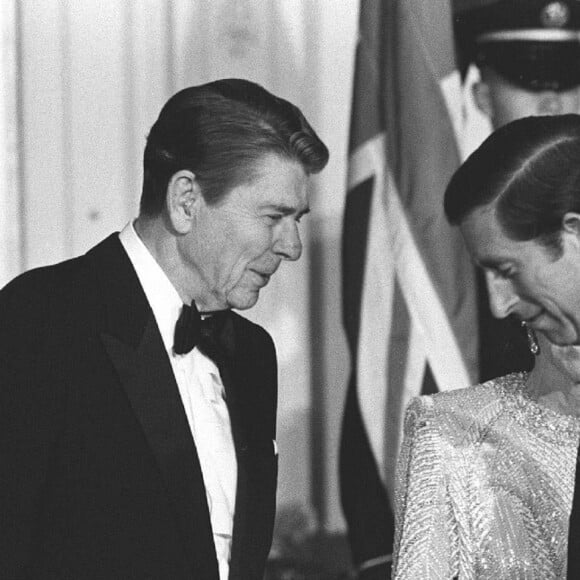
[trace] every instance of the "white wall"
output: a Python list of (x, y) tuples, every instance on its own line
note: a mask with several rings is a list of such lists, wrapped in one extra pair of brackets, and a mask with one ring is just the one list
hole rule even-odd
[[(345, 390), (348, 360), (340, 319), (340, 234), (345, 191), (346, 148), (359, 1), (355, 0), (23, 0), (8, 18), (10, 32), (2, 37), (14, 48), (14, 31), (18, 31), (19, 72), (14, 86), (3, 84), (0, 101), (0, 116), (20, 137), (20, 182), (6, 175), (11, 148), (4, 146), (0, 178), (0, 231), (5, 250), (0, 256), (0, 284), (17, 271), (78, 255), (114, 230), (118, 230), (135, 214), (141, 181), (141, 157), (147, 132), (164, 101), (177, 89), (223, 76), (245, 76), (299, 105), (331, 150), (331, 161), (323, 174), (315, 179), (311, 214), (305, 221), (306, 256), (298, 263), (285, 266), (265, 291), (258, 306), (248, 314), (273, 332), (280, 358), (279, 446), (281, 451), (279, 506), (299, 505), (317, 515), (321, 524), (332, 531), (344, 527), (338, 501), (337, 462), (339, 429)], [(14, 87), (18, 87), (18, 115), (8, 114)], [(4, 144), (9, 131), (0, 123)], [(14, 0), (6, 0), (5, 6), (15, 6)]]

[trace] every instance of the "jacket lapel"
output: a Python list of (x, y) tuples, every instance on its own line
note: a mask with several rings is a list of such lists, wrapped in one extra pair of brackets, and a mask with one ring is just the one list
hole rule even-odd
[(158, 465), (184, 539), (184, 552), (190, 561), (194, 578), (218, 578), (217, 564), (203, 478), (199, 460), (171, 366), (152, 312), (132, 266), (116, 235), (106, 240), (88, 254), (94, 261), (106, 309), (105, 326), (101, 335), (102, 341), (146, 437), (154, 458)]
[[(230, 563), (230, 578), (237, 578), (237, 571), (241, 569), (240, 562), (242, 557), (243, 539), (246, 533), (247, 513), (247, 494), (248, 478), (246, 457), (248, 447), (242, 414), (238, 399), (239, 395), (238, 385), (243, 383), (243, 378), (237, 374), (239, 370), (235, 356), (226, 359), (223, 363), (219, 365), (220, 373), (226, 394), (226, 398), (232, 430), (237, 462), (237, 483), (232, 548)], [(233, 324), (230, 319), (227, 324)], [(233, 329), (230, 336), (234, 336)], [(233, 378), (237, 376), (237, 381)]]
[(230, 580), (243, 580), (261, 575), (270, 545), (275, 508), (275, 497), (277, 460), (274, 456), (272, 439), (275, 435), (276, 379), (275, 356), (273, 350), (271, 355), (262, 348), (262, 344), (256, 342), (256, 332), (253, 324), (234, 314), (232, 319), (235, 341), (235, 354), (220, 372), (225, 386), (238, 464), (238, 479), (230, 569)]

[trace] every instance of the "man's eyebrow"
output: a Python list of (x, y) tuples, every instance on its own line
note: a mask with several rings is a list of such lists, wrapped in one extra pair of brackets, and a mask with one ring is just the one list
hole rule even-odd
[(296, 207), (289, 206), (284, 204), (267, 204), (261, 209), (264, 209), (276, 211), (284, 215), (291, 215), (296, 214), (299, 218), (306, 214), (310, 213), (310, 206), (298, 211)]

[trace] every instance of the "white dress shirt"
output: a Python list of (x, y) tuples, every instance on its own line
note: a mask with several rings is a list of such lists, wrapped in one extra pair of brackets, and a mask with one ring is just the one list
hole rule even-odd
[(225, 399), (225, 391), (218, 368), (212, 360), (195, 348), (189, 353), (177, 356), (173, 351), (173, 344), (175, 324), (180, 314), (183, 303), (177, 291), (164, 272), (136, 233), (133, 224), (129, 223), (120, 234), (120, 240), (134, 267), (154, 315), (170, 360), (201, 465), (219, 569), (220, 580), (227, 580), (229, 572), (237, 480), (237, 464), (229, 414)]

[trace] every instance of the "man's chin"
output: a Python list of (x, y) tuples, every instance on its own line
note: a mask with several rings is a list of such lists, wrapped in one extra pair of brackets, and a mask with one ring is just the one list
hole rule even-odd
[(257, 303), (259, 296), (259, 289), (254, 291), (246, 291), (232, 294), (231, 296), (228, 296), (228, 303), (229, 307), (238, 310), (246, 310), (253, 307)]

